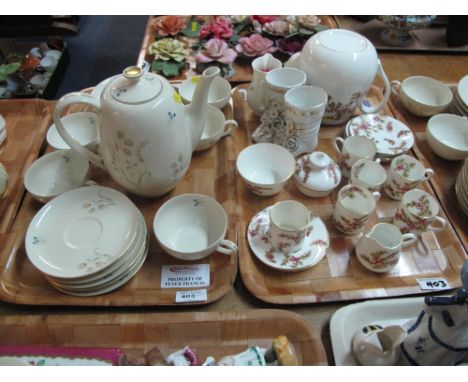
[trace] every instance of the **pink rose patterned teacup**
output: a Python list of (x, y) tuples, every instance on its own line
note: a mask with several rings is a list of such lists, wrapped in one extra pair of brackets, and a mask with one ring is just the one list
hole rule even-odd
[(334, 141), (334, 147), (339, 156), (339, 164), (342, 175), (347, 178), (350, 176), (351, 169), (354, 163), (361, 159), (365, 159), (374, 160), (377, 150), (375, 143), (370, 140), (369, 138), (361, 136), (351, 136), (345, 139), (341, 137), (336, 137)]

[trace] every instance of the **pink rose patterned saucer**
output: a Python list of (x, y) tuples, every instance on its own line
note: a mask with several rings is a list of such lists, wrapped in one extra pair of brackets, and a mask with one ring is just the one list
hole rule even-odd
[(319, 217), (313, 217), (311, 228), (307, 233), (305, 239), (301, 248), (293, 253), (274, 250), (270, 243), (270, 237), (269, 230), (270, 222), (269, 211), (270, 207), (267, 208), (257, 213), (252, 219), (248, 227), (247, 234), (248, 243), (253, 253), (261, 262), (270, 267), (278, 270), (287, 271), (300, 271), (311, 267), (315, 265), (324, 257), (329, 246), (329, 236), (325, 225)]

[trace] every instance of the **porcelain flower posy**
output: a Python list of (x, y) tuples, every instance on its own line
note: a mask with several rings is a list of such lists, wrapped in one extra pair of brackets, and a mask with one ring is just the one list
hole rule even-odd
[(199, 52), (195, 57), (196, 63), (207, 63), (215, 61), (224, 64), (231, 64), (236, 59), (237, 55), (236, 51), (230, 49), (225, 41), (221, 39), (213, 38), (208, 41), (205, 45), (205, 49)]
[(233, 36), (233, 28), (231, 22), (227, 18), (222, 16), (217, 16), (214, 21), (208, 24), (202, 26), (199, 35), (201, 39), (206, 39), (212, 37), (219, 39), (228, 39)]
[(290, 32), (295, 32), (302, 28), (308, 30), (312, 30), (316, 27), (321, 24), (321, 20), (318, 16), (312, 15), (301, 15), (297, 16), (292, 16), (288, 18), (289, 24)]
[(187, 53), (184, 48), (184, 44), (176, 39), (169, 38), (165, 38), (155, 42), (148, 47), (148, 54), (154, 54), (156, 60), (161, 60), (165, 61), (174, 60), (180, 62), (184, 60), (187, 55)]
[(262, 25), (266, 23), (272, 22), (278, 18), (278, 16), (270, 15), (254, 15), (250, 17), (252, 22), (257, 22), (261, 24)]
[(180, 32), (187, 27), (187, 18), (184, 16), (179, 16), (170, 15), (166, 16), (161, 16), (154, 19), (151, 24), (153, 28), (159, 36), (175, 36)]
[(274, 45), (273, 41), (258, 34), (253, 34), (249, 37), (242, 37), (239, 39), (239, 43), (236, 47), (237, 52), (241, 53), (249, 57), (254, 57), (261, 56), (265, 54), (275, 52), (277, 48)]
[(278, 19), (264, 24), (263, 27), (263, 31), (276, 36), (284, 36), (288, 34), (289, 32), (289, 24), (287, 21)]

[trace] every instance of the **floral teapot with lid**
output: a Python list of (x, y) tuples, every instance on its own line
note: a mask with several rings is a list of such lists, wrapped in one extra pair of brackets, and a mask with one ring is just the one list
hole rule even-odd
[[(184, 175), (189, 166), (192, 154), (200, 139), (205, 125), (208, 93), (212, 81), (219, 72), (219, 68), (211, 67), (205, 70), (201, 76), (191, 104), (184, 106), (179, 95), (164, 77), (150, 73), (144, 73), (141, 68), (135, 66), (124, 69), (123, 75), (117, 76), (105, 87), (99, 99), (85, 93), (76, 92), (65, 95), (57, 103), (54, 113), (54, 122), (60, 135), (71, 148), (85, 156), (93, 163), (109, 172), (112, 178), (125, 189), (140, 196), (155, 197), (170, 191)], [(61, 118), (63, 110), (71, 104), (86, 104), (97, 110), (98, 116), (99, 155), (90, 151), (74, 140), (64, 127)]]
[[(373, 45), (368, 39), (357, 33), (342, 29), (329, 29), (316, 34), (308, 40), (301, 51), (293, 55), (284, 66), (299, 68), (307, 74), (307, 84), (323, 88), (328, 95), (327, 107), (322, 121), (324, 124), (337, 125), (349, 120), (358, 105), (364, 113), (376, 113), (384, 107), (388, 100), (391, 90), (390, 85)], [(372, 106), (364, 98), (377, 74), (382, 78), (385, 89), (384, 97), (378, 105)]]

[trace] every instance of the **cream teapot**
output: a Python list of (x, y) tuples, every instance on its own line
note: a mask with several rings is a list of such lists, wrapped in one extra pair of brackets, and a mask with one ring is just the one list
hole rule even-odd
[[(54, 122), (59, 133), (70, 147), (88, 158), (91, 162), (108, 171), (113, 179), (120, 185), (132, 193), (147, 197), (155, 197), (163, 194), (174, 188), (184, 175), (190, 163), (192, 154), (202, 135), (206, 117), (207, 101), (209, 88), (214, 77), (219, 74), (219, 68), (212, 67), (205, 70), (201, 76), (191, 104), (184, 106), (179, 95), (164, 77), (150, 73), (144, 73), (142, 69), (136, 66), (126, 68), (121, 75), (112, 79), (102, 92), (99, 99), (85, 93), (76, 92), (65, 95), (57, 103), (54, 113)], [(99, 130), (99, 155), (90, 151), (75, 141), (65, 129), (61, 120), (62, 111), (71, 104), (82, 104), (90, 106), (97, 110)]]

